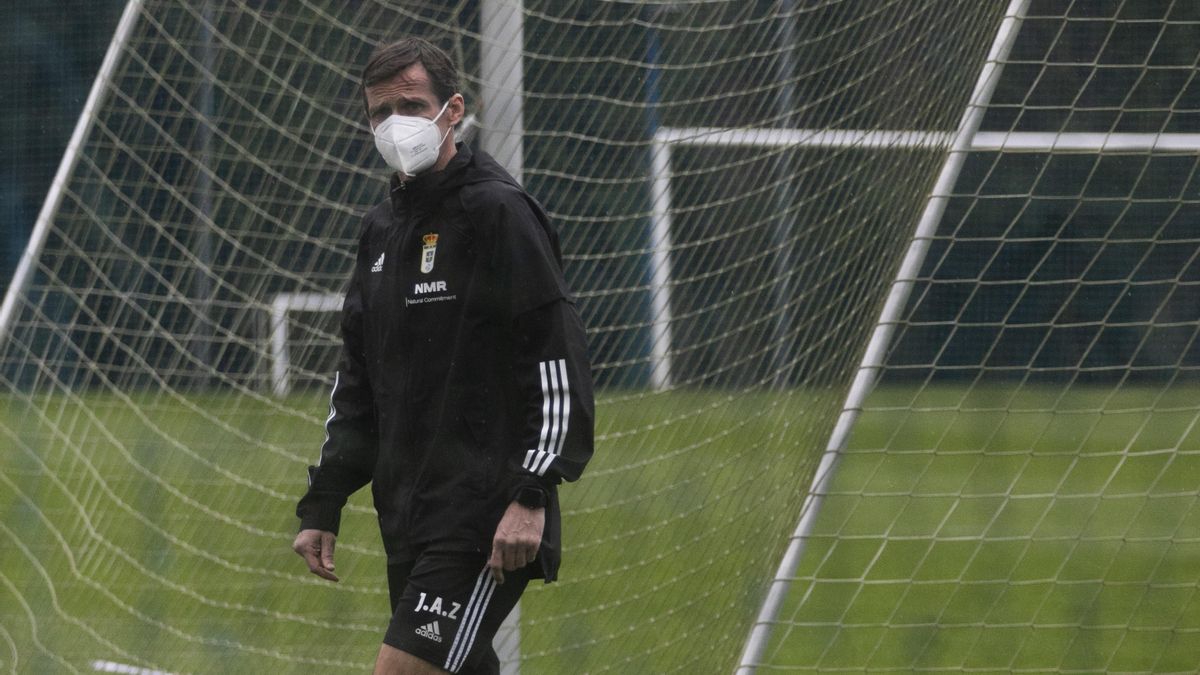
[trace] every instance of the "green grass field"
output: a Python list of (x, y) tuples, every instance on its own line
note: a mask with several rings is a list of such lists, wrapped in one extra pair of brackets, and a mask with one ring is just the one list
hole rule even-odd
[(839, 471), (798, 574), (799, 580), (783, 614), (791, 630), (779, 634), (772, 663), (805, 671), (838, 669), (1069, 672), (1196, 672), (1200, 667), (1200, 507), (1200, 399), (1196, 388), (1073, 389), (1037, 388), (1020, 391), (999, 387), (972, 390), (877, 391)]
[[(1200, 506), (1200, 387), (1150, 388), (1060, 390), (947, 387), (916, 392), (889, 388), (874, 395), (837, 473), (761, 672), (895, 670), (1193, 672), (1200, 664)], [(28, 672), (90, 671), (98, 659), (181, 672), (364, 671), (372, 661), (387, 614), (382, 558), (367, 494), (356, 495), (342, 527), (336, 587), (308, 575), (289, 547), (305, 463), (315, 458), (324, 396), (297, 397), (281, 405), (265, 399), (88, 396), (2, 401), (0, 472), (0, 669)], [(565, 488), (567, 547), (562, 583), (531, 589), (522, 605), (522, 673), (727, 673), (734, 665), (827, 431), (834, 396), (691, 393), (656, 397), (610, 396), (601, 405), (599, 452), (584, 481)]]

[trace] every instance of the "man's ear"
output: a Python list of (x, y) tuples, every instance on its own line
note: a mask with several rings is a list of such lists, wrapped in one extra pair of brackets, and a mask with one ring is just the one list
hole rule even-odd
[(455, 93), (449, 100), (446, 110), (447, 119), (451, 127), (455, 126), (461, 121), (465, 114), (465, 100), (461, 94)]

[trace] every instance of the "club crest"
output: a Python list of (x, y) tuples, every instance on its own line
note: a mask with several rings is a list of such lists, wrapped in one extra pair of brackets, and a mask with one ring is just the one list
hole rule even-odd
[(422, 256), (421, 260), (420, 271), (427, 274), (431, 272), (434, 268), (437, 240), (438, 242), (438, 234), (434, 233), (428, 233), (422, 237), (424, 244), (422, 250)]

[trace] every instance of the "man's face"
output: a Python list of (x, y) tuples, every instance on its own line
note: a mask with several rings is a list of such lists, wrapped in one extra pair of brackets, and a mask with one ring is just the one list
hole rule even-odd
[[(372, 130), (392, 114), (434, 119), (443, 105), (434, 93), (428, 74), (423, 64), (417, 62), (404, 69), (388, 80), (366, 88), (365, 92), (368, 118)], [(444, 135), (447, 129), (458, 123), (464, 112), (464, 103), (461, 94), (453, 94), (445, 112), (437, 122), (440, 132)]]

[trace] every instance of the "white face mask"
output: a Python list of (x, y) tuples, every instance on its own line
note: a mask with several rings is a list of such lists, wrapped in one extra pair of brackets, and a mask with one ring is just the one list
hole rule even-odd
[(446, 101), (436, 117), (431, 120), (424, 117), (392, 115), (376, 126), (373, 132), (376, 146), (386, 163), (394, 169), (408, 176), (415, 176), (435, 165), (440, 153), (440, 147), (449, 130), (439, 135), (436, 122), (446, 110), (449, 100)]

